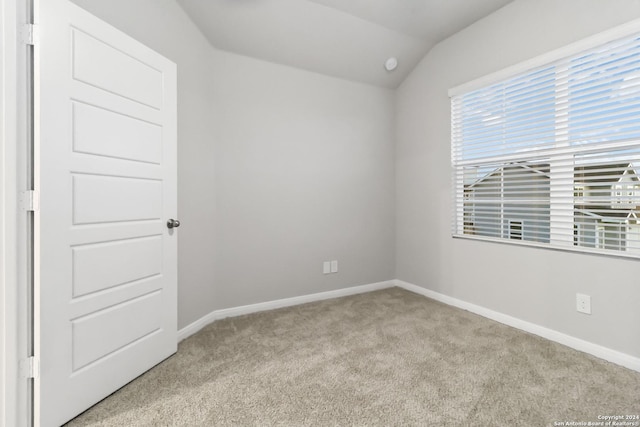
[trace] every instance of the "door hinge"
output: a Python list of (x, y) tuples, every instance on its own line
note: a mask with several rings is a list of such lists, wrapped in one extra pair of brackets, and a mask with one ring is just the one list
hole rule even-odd
[(39, 360), (32, 356), (21, 361), (20, 366), (21, 374), (23, 378), (35, 378), (33, 379), (39, 378), (40, 368), (39, 364)]
[(21, 193), (21, 204), (24, 210), (29, 211), (38, 211), (40, 203), (39, 197), (39, 193), (34, 190), (28, 190)]
[(39, 37), (39, 27), (34, 24), (26, 24), (22, 26), (20, 33), (20, 38), (23, 43), (29, 45), (34, 45), (38, 43)]

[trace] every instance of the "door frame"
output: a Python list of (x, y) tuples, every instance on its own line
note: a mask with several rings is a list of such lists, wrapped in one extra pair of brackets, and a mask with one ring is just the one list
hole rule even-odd
[(31, 161), (30, 152), (27, 148), (30, 144), (30, 98), (29, 93), (32, 83), (28, 80), (30, 49), (21, 39), (21, 24), (30, 22), (33, 0), (0, 0), (0, 20), (2, 24), (0, 35), (2, 62), (0, 69), (0, 99), (5, 100), (0, 105), (0, 187), (0, 268), (0, 308), (3, 314), (0, 318), (0, 415), (0, 426), (30, 426), (33, 420), (31, 386), (33, 382), (20, 372), (21, 361), (25, 360), (29, 353), (31, 304), (29, 288), (31, 275), (28, 271), (28, 258), (26, 249), (32, 245), (28, 228), (27, 215), (20, 205), (20, 193), (27, 189)]

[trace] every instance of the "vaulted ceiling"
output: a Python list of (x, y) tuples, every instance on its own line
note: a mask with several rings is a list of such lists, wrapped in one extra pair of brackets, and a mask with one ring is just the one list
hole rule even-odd
[[(394, 89), (400, 84), (422, 58), (435, 44), (507, 4), (512, 0), (177, 0), (214, 47), (220, 49), (328, 75)], [(389, 72), (383, 66), (388, 57), (397, 57), (399, 65), (395, 71)]]

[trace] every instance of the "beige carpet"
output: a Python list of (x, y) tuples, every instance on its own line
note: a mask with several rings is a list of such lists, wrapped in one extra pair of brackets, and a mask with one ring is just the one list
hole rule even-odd
[(569, 421), (583, 422), (598, 421), (598, 415), (640, 414), (640, 374), (478, 316), (397, 288), (217, 321), (180, 344), (178, 353), (72, 421), (69, 426), (214, 426), (235, 425), (327, 426), (360, 425), (477, 426), (546, 426)]

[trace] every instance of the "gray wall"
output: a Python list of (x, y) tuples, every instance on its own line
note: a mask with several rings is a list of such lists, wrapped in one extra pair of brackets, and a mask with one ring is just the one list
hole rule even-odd
[[(178, 64), (178, 161), (180, 233), (179, 240), (179, 329), (214, 310), (366, 284), (394, 278), (394, 92), (344, 81), (219, 51), (211, 46), (173, 0), (73, 0), (80, 5)], [(322, 275), (322, 260), (339, 260), (339, 274)]]
[[(450, 88), (549, 51), (621, 23), (640, 17), (640, 0), (517, 0), (504, 8), (439, 44), (426, 56), (397, 91), (396, 189), (397, 199), (397, 278), (423, 287), (635, 356), (640, 356), (640, 288), (638, 280), (640, 269), (638, 261), (451, 238), (450, 110), (447, 92)], [(592, 316), (577, 313), (575, 307), (576, 292), (592, 295)]]
[[(217, 221), (219, 226), (216, 260), (219, 306), (229, 307), (371, 283), (394, 278), (394, 95), (392, 91), (340, 80), (217, 51), (213, 73), (215, 112), (218, 140), (214, 160)], [(339, 260), (338, 274), (322, 275), (322, 262), (326, 260)]]

